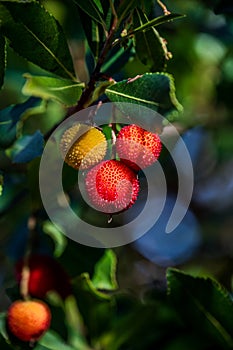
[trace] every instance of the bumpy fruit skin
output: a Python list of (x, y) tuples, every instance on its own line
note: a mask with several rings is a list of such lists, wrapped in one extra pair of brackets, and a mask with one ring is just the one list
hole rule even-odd
[[(68, 276), (60, 264), (56, 260), (49, 256), (43, 255), (30, 255), (28, 262), (28, 266), (30, 270), (30, 274), (28, 286), (28, 294), (36, 298), (44, 299), (49, 291), (55, 291), (64, 299), (69, 296), (72, 292), (70, 281)], [(22, 259), (16, 263), (16, 278), (19, 283), (22, 276), (22, 271), (24, 263)]]
[(60, 147), (62, 155), (66, 163), (70, 166), (76, 169), (86, 169), (97, 164), (102, 161), (106, 153), (107, 146), (107, 142), (105, 136), (101, 131), (96, 128), (83, 124), (78, 124), (74, 125), (65, 131), (62, 136), (60, 143)]
[(160, 139), (158, 135), (150, 132), (134, 124), (128, 125), (122, 128), (118, 134), (116, 144), (116, 150), (122, 162), (123, 162), (130, 167), (136, 171), (143, 169), (149, 166), (155, 162), (158, 158), (162, 149), (162, 145)]
[(139, 190), (139, 182), (136, 173), (127, 167), (126, 165), (119, 161), (115, 160), (109, 160), (102, 162), (89, 171), (85, 179), (85, 185), (88, 196), (91, 203), (96, 209), (106, 213), (116, 213), (130, 208), (135, 202), (137, 198)]
[(20, 340), (26, 342), (32, 341), (36, 341), (49, 329), (51, 320), (51, 313), (49, 308), (44, 302), (36, 300), (25, 301), (21, 300), (16, 300), (9, 308), (7, 314), (7, 327), (9, 332), (14, 336)]

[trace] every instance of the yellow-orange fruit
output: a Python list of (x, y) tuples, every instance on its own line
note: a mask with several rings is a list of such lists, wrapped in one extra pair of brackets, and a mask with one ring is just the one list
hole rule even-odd
[(16, 300), (9, 308), (7, 314), (7, 326), (10, 333), (17, 338), (22, 341), (28, 342), (31, 341), (36, 341), (47, 331), (50, 326), (51, 318), (51, 313), (49, 308), (44, 302), (37, 300), (28, 300), (30, 301)]
[(60, 143), (60, 149), (66, 163), (72, 167), (76, 169), (86, 169), (97, 164), (102, 161), (106, 153), (107, 146), (107, 142), (105, 136), (101, 131), (94, 127), (79, 123), (74, 125), (65, 131), (62, 136)]

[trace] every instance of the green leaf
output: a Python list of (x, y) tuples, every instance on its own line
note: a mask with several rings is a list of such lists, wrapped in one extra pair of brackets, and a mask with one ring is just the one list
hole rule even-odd
[[(144, 106), (168, 117), (175, 111), (181, 111), (182, 107), (176, 99), (174, 81), (171, 75), (164, 73), (145, 73), (147, 74), (136, 76), (135, 78), (121, 81), (107, 88), (106, 93), (109, 99), (113, 102), (123, 102), (128, 103), (127, 105), (123, 104), (123, 105), (118, 104), (117, 107), (121, 109), (122, 112), (137, 120), (140, 125), (140, 120), (146, 122), (147, 115), (142, 115), (142, 112), (138, 106)], [(136, 104), (138, 108), (134, 108)]]
[(97, 290), (91, 280), (89, 274), (84, 273), (73, 280), (73, 288), (74, 294), (77, 300), (78, 305), (84, 321), (84, 323), (89, 331), (89, 335), (92, 337), (97, 337), (107, 329), (111, 329), (111, 323), (113, 315), (115, 311), (115, 304), (113, 296), (110, 295)]
[(0, 33), (0, 88), (1, 88), (4, 82), (4, 78), (6, 63), (6, 44), (5, 39)]
[(102, 73), (106, 73), (108, 76), (112, 76), (116, 73), (120, 71), (123, 66), (128, 63), (130, 59), (135, 57), (135, 50), (132, 43), (131, 39), (127, 47), (128, 48), (115, 46), (108, 56), (107, 57), (105, 62), (102, 66), (101, 71)]
[(185, 324), (189, 323), (192, 328), (197, 332), (213, 340), (214, 343), (216, 341), (225, 348), (233, 349), (233, 302), (229, 293), (218, 283), (214, 280), (207, 278), (193, 277), (178, 270), (170, 268), (167, 272), (168, 288), (168, 292), (172, 303), (183, 320)]
[(75, 297), (72, 295), (65, 299), (65, 310), (67, 323), (68, 335), (69, 344), (70, 344), (76, 348), (74, 349), (85, 350), (91, 350), (84, 335), (85, 333), (85, 326), (84, 326), (82, 317), (79, 311)]
[[(163, 40), (160, 36), (158, 32), (153, 27), (147, 30), (140, 31), (135, 34), (135, 49), (138, 57), (143, 64), (147, 65), (149, 69), (153, 72), (160, 71), (164, 71), (166, 66), (166, 61), (168, 58), (168, 54), (165, 49), (166, 47)], [(141, 10), (137, 9), (134, 13), (134, 25), (142, 25), (148, 21), (146, 16)]]
[(108, 249), (107, 249), (104, 254), (99, 261), (99, 262), (96, 263), (93, 277), (92, 278), (92, 282), (97, 289), (108, 290), (114, 290), (117, 288), (116, 273), (116, 269), (117, 259), (115, 254), (112, 250)]
[(93, 0), (93, 2), (94, 2), (96, 6), (103, 15), (103, 8), (100, 0)]
[(26, 135), (21, 137), (15, 142), (13, 146), (9, 151), (8, 153), (12, 159), (13, 164), (14, 163), (26, 163), (41, 155), (43, 151), (44, 147), (44, 141), (43, 136), (40, 131), (36, 131), (33, 135)]
[(50, 14), (36, 1), (20, 1), (1, 0), (0, 7), (0, 18), (2, 33), (9, 39), (10, 45), (17, 53), (29, 61), (50, 72), (65, 78), (69, 78), (76, 80), (73, 74), (73, 65), (65, 36), (61, 27), (57, 20)]
[(72, 106), (76, 104), (80, 97), (82, 93), (82, 89), (85, 85), (82, 83), (76, 83), (72, 80), (68, 80), (51, 77), (39, 76), (33, 76), (29, 74), (25, 74), (24, 76), (27, 80), (22, 90), (25, 95), (31, 95), (39, 97), (46, 100), (53, 99), (58, 101), (66, 106)]
[(36, 98), (30, 98), (22, 104), (13, 105), (6, 108), (0, 111), (0, 148), (6, 149), (11, 146), (17, 137), (18, 127), (19, 121), (23, 119), (24, 117), (28, 115), (28, 112), (32, 113), (33, 108), (37, 109), (40, 104), (41, 104), (41, 100)]
[(172, 14), (157, 17), (151, 20), (152, 21), (147, 21), (146, 23), (142, 24), (131, 31), (125, 36), (128, 36), (134, 34), (138, 32), (144, 31), (149, 29), (152, 27), (160, 25), (170, 21), (184, 17), (186, 16), (184, 15), (183, 15), (171, 13)]
[(0, 313), (0, 333), (3, 338), (4, 338), (7, 342), (9, 338), (6, 330), (6, 314), (7, 313), (4, 312)]
[(101, 4), (99, 0), (73, 0), (77, 5), (93, 19), (97, 22), (98, 22), (102, 25), (104, 29), (106, 28), (104, 20), (102, 14), (103, 16), (103, 9)]
[(55, 225), (49, 221), (45, 221), (43, 225), (43, 232), (44, 232), (50, 236), (54, 242), (55, 247), (54, 252), (54, 256), (56, 257), (60, 257), (64, 251), (66, 247), (67, 243), (67, 240), (65, 236), (61, 230), (60, 231), (57, 225)]
[[(74, 348), (66, 344), (65, 343), (59, 336), (59, 335), (54, 332), (50, 330), (45, 333), (45, 335), (38, 341), (39, 345), (40, 345), (46, 349), (51, 350), (75, 350)], [(35, 350), (37, 350), (36, 347)]]
[(117, 10), (118, 17), (120, 17), (120, 20), (123, 20), (127, 15), (130, 12), (136, 7), (138, 6), (140, 1), (138, 0), (122, 0), (120, 4), (118, 9)]
[(93, 55), (96, 60), (99, 56), (100, 51), (104, 41), (104, 32), (102, 27), (99, 23), (95, 21), (85, 12), (80, 9), (79, 14), (80, 12), (80, 18), (82, 23), (83, 29), (85, 33), (88, 44)]

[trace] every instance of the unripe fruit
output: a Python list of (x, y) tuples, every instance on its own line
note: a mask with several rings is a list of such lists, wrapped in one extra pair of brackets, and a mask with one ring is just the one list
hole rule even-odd
[(119, 161), (115, 160), (109, 160), (100, 163), (88, 172), (85, 181), (85, 185), (91, 204), (98, 210), (108, 213), (113, 213), (128, 209), (133, 205), (137, 198), (139, 190), (139, 182), (136, 173), (127, 167), (126, 165)]
[(83, 124), (78, 123), (66, 130), (62, 136), (60, 143), (60, 149), (66, 163), (72, 167), (76, 169), (86, 169), (97, 164), (98, 162), (102, 161), (106, 153), (107, 146), (107, 142), (105, 136), (101, 131), (96, 128)]
[[(49, 291), (55, 291), (64, 299), (71, 294), (71, 286), (70, 281), (68, 276), (60, 264), (56, 260), (49, 256), (43, 255), (31, 255), (28, 260), (27, 264), (29, 268), (30, 272), (28, 286), (28, 294), (32, 296), (37, 298), (44, 299)], [(24, 261), (20, 260), (16, 265), (16, 277), (19, 283), (22, 277), (22, 270), (24, 265)]]
[(149, 166), (155, 162), (158, 158), (160, 154), (162, 146), (159, 136), (156, 134), (148, 131), (134, 124), (128, 125), (122, 128), (118, 134), (116, 144), (116, 150), (122, 162), (123, 162), (130, 167), (136, 171), (143, 169)]
[(16, 300), (9, 308), (7, 314), (7, 326), (10, 333), (17, 338), (22, 341), (28, 342), (31, 341), (36, 341), (47, 331), (50, 326), (51, 318), (51, 313), (49, 308), (44, 302), (36, 300), (25, 301), (21, 300)]

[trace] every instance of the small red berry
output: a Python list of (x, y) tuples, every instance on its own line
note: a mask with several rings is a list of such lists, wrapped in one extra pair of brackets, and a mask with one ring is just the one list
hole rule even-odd
[[(71, 294), (71, 286), (70, 281), (68, 276), (61, 265), (53, 258), (49, 256), (45, 255), (30, 255), (28, 262), (28, 266), (30, 271), (28, 287), (28, 291), (29, 295), (37, 298), (44, 299), (49, 291), (55, 291), (64, 299)], [(16, 265), (16, 277), (19, 283), (22, 277), (22, 271), (24, 264), (24, 260), (19, 260)]]
[(162, 149), (162, 145), (159, 136), (156, 134), (148, 131), (134, 124), (128, 125), (122, 128), (118, 134), (116, 144), (116, 150), (122, 162), (123, 162), (130, 167), (136, 171), (143, 169), (149, 166), (155, 162), (158, 158)]
[(7, 314), (7, 327), (10, 333), (11, 334), (20, 340), (27, 342), (32, 341), (36, 341), (47, 331), (50, 326), (51, 318), (51, 313), (49, 308), (44, 302), (37, 300), (28, 300), (30, 301), (16, 300), (9, 308)]
[(102, 162), (90, 170), (87, 175), (85, 181), (85, 185), (91, 204), (98, 210), (108, 213), (113, 213), (128, 209), (133, 205), (137, 198), (139, 190), (139, 182), (136, 173), (121, 162), (116, 160), (109, 160)]

